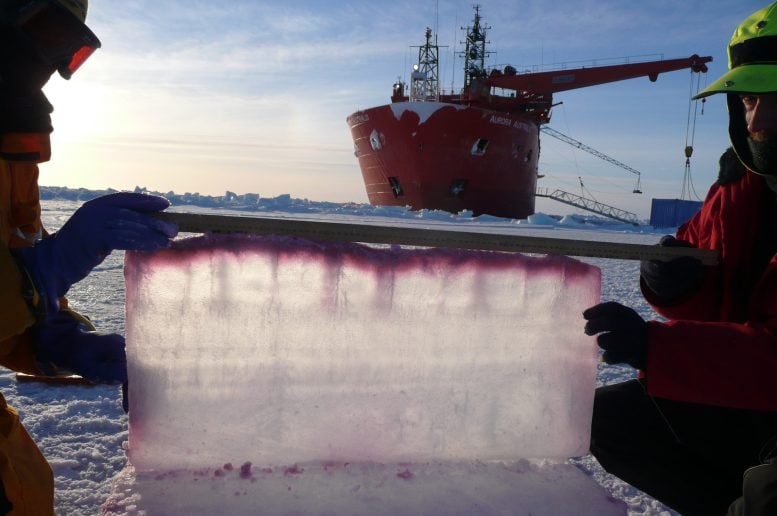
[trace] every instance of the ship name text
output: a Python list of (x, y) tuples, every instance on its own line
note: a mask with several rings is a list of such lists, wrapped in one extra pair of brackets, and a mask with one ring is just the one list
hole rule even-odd
[(489, 122), (493, 124), (502, 125), (525, 131), (529, 131), (531, 126), (528, 123), (520, 121), (514, 121), (507, 117), (492, 115), (490, 118)]
[(365, 113), (356, 113), (352, 115), (351, 116), (349, 121), (351, 125), (355, 125), (368, 122), (370, 119), (369, 120), (369, 115)]

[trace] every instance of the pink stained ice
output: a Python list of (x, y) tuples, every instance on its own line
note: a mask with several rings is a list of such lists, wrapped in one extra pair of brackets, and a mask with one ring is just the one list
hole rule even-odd
[(161, 470), (250, 461), (258, 468), (314, 461), (518, 460), (524, 457), (568, 457), (587, 453), (596, 363), (596, 344), (582, 333), (582, 310), (599, 301), (599, 270), (566, 257), (529, 257), (518, 254), (427, 249), (376, 248), (355, 244), (315, 243), (293, 238), (212, 236), (184, 240), (157, 254), (127, 253), (125, 272), (127, 287), (127, 350), (130, 379), (130, 459), (137, 470)]

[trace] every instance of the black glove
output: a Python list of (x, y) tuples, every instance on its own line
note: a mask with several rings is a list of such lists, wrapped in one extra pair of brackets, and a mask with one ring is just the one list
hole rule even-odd
[(599, 304), (584, 311), (582, 316), (587, 320), (584, 331), (586, 335), (593, 335), (598, 334), (597, 343), (604, 351), (603, 360), (608, 364), (626, 363), (637, 369), (645, 371), (647, 363), (647, 349), (648, 325), (634, 310), (615, 302), (608, 302)]
[[(679, 257), (667, 261), (651, 260), (641, 262), (640, 275), (646, 286), (659, 297), (667, 301), (675, 300), (684, 296), (698, 288), (702, 281), (704, 273), (704, 267), (699, 259), (688, 257)], [(665, 247), (684, 247), (693, 248), (694, 246), (688, 242), (667, 235), (662, 237), (658, 245)]]

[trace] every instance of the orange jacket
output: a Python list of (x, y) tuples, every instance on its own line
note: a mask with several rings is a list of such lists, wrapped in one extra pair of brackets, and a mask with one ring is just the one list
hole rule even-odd
[[(25, 278), (10, 255), (11, 248), (29, 245), (44, 232), (41, 222), (38, 182), (38, 163), (49, 160), (50, 154), (49, 134), (1, 134), (0, 139), (0, 275), (2, 287), (0, 291), (0, 365), (16, 371), (40, 374), (34, 355), (34, 344), (29, 336), (29, 330), (36, 320), (29, 301), (24, 296)], [(53, 475), (50, 467), (21, 424), (15, 410), (7, 406), (4, 398), (0, 397), (0, 474), (7, 497), (14, 507), (12, 514), (53, 514)]]

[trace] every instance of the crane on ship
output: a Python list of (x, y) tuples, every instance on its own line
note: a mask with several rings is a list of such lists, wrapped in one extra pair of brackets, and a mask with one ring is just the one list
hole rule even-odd
[[(459, 100), (452, 96), (444, 100), (511, 113), (521, 113), (535, 118), (541, 132), (578, 148), (625, 170), (636, 176), (636, 183), (631, 193), (641, 194), (641, 173), (633, 168), (546, 125), (550, 120), (550, 112), (553, 106), (553, 94), (560, 92), (646, 76), (651, 82), (655, 82), (660, 74), (689, 68), (693, 73), (700, 74), (708, 71), (707, 64), (712, 61), (712, 57), (695, 55), (685, 58), (557, 70), (532, 73), (520, 73), (512, 66), (507, 66), (502, 70), (496, 69), (486, 70), (485, 31), (488, 27), (480, 25), (479, 11), (476, 7), (474, 27), (468, 35), (467, 49), (463, 54), (466, 60), (464, 89)], [(583, 195), (579, 196), (565, 191), (536, 188), (536, 196), (545, 197), (617, 220), (637, 225), (637, 214), (598, 202)], [(513, 92), (506, 96), (497, 94), (497, 90), (509, 90)]]
[(619, 161), (564, 134), (547, 126), (541, 126), (540, 131), (559, 140), (569, 144), (593, 155), (627, 171), (637, 176), (636, 183), (632, 193), (637, 194), (642, 194), (641, 187), (641, 173), (629, 166)]
[[(536, 196), (550, 198), (560, 202), (627, 223), (638, 225), (638, 219), (636, 214), (598, 202), (585, 187), (582, 178), (578, 177), (581, 189), (580, 196), (558, 189), (551, 191), (546, 188), (537, 188)], [(641, 173), (617, 160), (562, 133), (547, 126), (541, 126), (540, 131), (593, 155), (625, 170), (637, 176), (636, 183), (632, 193), (641, 194)]]
[[(689, 68), (693, 73), (703, 73), (708, 71), (706, 64), (713, 59), (709, 56), (701, 57), (695, 54), (687, 58), (672, 59), (602, 66), (597, 66), (532, 73), (517, 73), (514, 67), (508, 66), (503, 70), (494, 69), (484, 76), (472, 78), (462, 94), (463, 102), (473, 105), (483, 105), (491, 108), (509, 112), (521, 112), (534, 115), (540, 124), (549, 123), (550, 111), (553, 106), (553, 94), (570, 90), (642, 77), (647, 77), (651, 82), (655, 82), (660, 74)], [(496, 89), (509, 90), (514, 92), (506, 96), (496, 95)]]
[[(508, 66), (503, 71), (493, 70), (485, 77), (473, 78), (465, 88), (464, 95), (474, 104), (485, 102), (506, 111), (522, 111), (535, 117), (541, 132), (578, 148), (625, 170), (637, 177), (633, 193), (641, 194), (641, 173), (629, 166), (546, 125), (550, 120), (550, 111), (553, 106), (553, 93), (646, 76), (654, 83), (661, 73), (684, 69), (697, 73), (707, 72), (706, 64), (712, 60), (710, 56), (702, 57), (695, 54), (686, 58), (645, 62), (522, 74), (517, 74), (515, 68)], [(548, 198), (620, 221), (638, 225), (637, 214), (601, 203), (584, 195), (579, 196), (559, 189), (552, 191), (546, 188), (537, 188), (535, 196)], [(516, 91), (508, 97), (494, 95), (496, 88)]]

